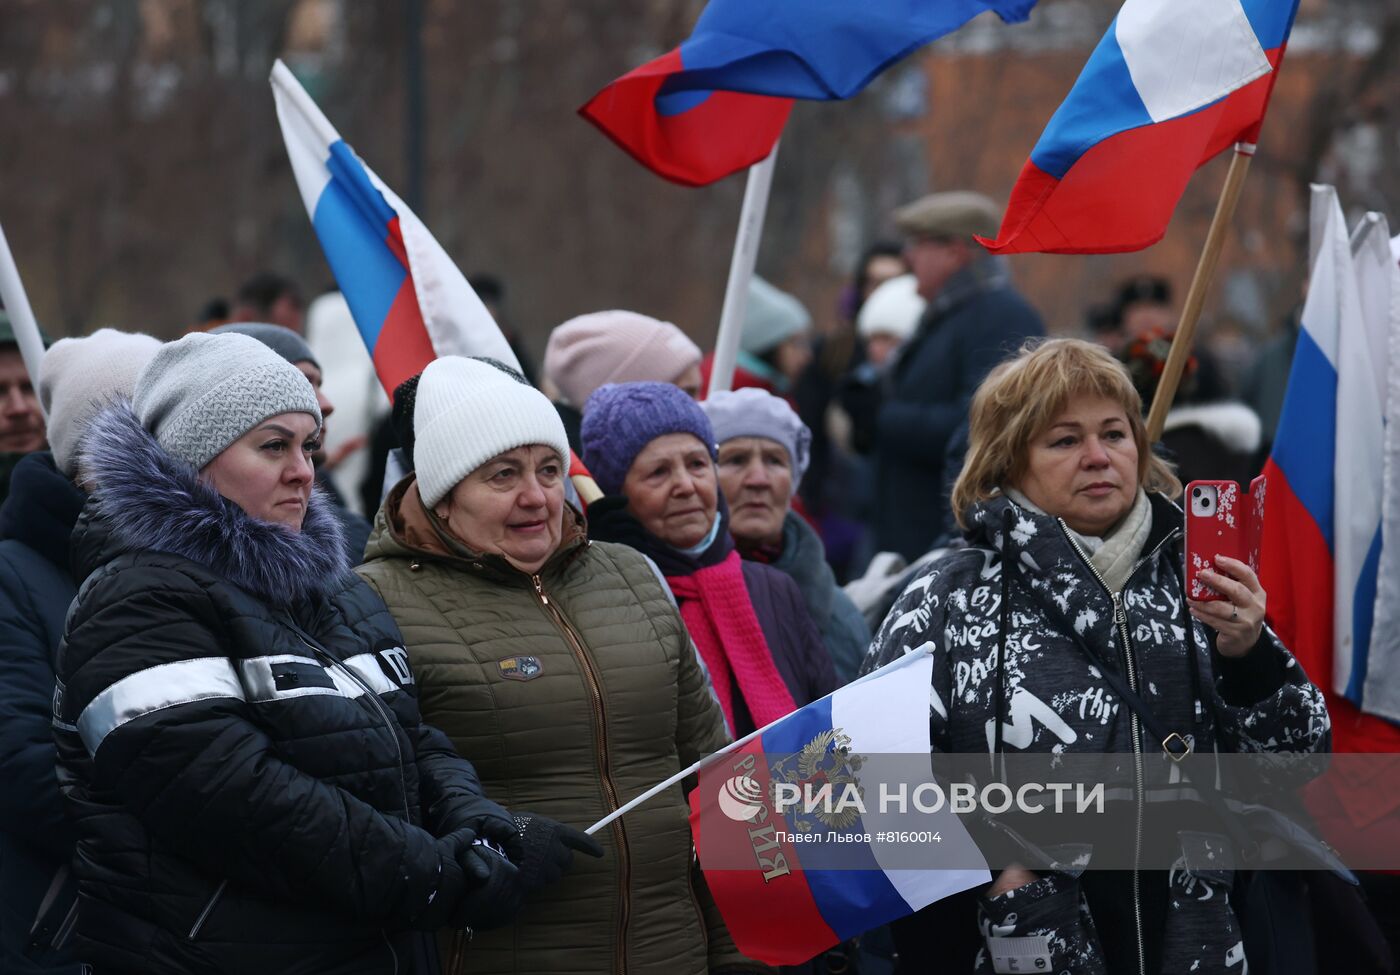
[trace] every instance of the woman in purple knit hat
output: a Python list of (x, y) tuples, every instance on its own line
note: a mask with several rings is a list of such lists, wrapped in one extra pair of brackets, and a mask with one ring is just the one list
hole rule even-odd
[(831, 692), (837, 684), (831, 659), (793, 579), (769, 565), (740, 559), (728, 532), (728, 511), (719, 489), (716, 465), (717, 449), (710, 421), (697, 403), (673, 385), (652, 382), (604, 385), (587, 400), (581, 432), (584, 460), (605, 496), (588, 507), (589, 533), (593, 539), (626, 543), (649, 557), (660, 569), (678, 603), (687, 628), (711, 676), (720, 704), (736, 738)]

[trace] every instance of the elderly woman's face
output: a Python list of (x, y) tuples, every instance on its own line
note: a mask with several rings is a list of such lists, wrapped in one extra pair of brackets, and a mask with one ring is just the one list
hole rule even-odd
[(269, 418), (228, 446), (201, 470), (201, 477), (224, 497), (233, 502), (255, 519), (284, 525), (299, 532), (308, 507), (315, 475), (311, 454), (320, 447), (315, 418), (306, 412), (288, 412)]
[(784, 521), (792, 494), (792, 472), (787, 450), (781, 443), (765, 437), (734, 437), (719, 446), (719, 479), (730, 510), (729, 528), (736, 540), (754, 545), (775, 543), (781, 540)]
[(473, 551), (501, 556), (521, 571), (533, 574), (539, 570), (558, 547), (562, 535), (565, 465), (554, 448), (542, 445), (528, 445), (505, 452), (479, 466), (456, 485), (450, 494), (436, 505), (434, 511), (452, 535)]
[(696, 437), (686, 432), (661, 436), (650, 442), (634, 459), (624, 479), (622, 492), (628, 501), (628, 509), (649, 532), (675, 548), (689, 548), (703, 540), (709, 532), (717, 515), (718, 492), (715, 465), (706, 446)]
[(1100, 536), (1112, 529), (1134, 505), (1137, 489), (1138, 451), (1126, 413), (1118, 402), (1093, 395), (1073, 398), (1044, 431), (1030, 441), (1025, 472), (1016, 486), (1036, 505), (1052, 516), (1063, 518), (1070, 528), (1082, 534)]

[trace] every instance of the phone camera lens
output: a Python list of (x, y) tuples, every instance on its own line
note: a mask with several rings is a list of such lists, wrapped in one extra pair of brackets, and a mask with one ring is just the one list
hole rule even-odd
[(1193, 491), (1193, 497), (1200, 498), (1202, 495), (1202, 489), (1196, 487)]

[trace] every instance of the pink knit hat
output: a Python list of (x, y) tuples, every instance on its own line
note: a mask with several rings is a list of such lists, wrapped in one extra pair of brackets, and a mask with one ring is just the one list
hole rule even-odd
[(549, 337), (544, 358), (544, 373), (570, 405), (581, 408), (596, 389), (605, 384), (644, 381), (673, 382), (702, 359), (701, 349), (673, 324), (627, 310), (609, 310), (578, 316), (556, 327)]

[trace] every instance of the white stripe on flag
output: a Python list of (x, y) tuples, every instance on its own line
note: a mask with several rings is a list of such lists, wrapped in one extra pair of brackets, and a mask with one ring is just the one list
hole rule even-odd
[(1346, 693), (1358, 651), (1354, 614), (1362, 568), (1379, 528), (1383, 442), (1382, 403), (1369, 359), (1371, 352), (1345, 220), (1334, 187), (1314, 185), (1314, 204), (1320, 200), (1327, 209), (1323, 240), (1318, 255), (1318, 270), (1329, 264), (1333, 270), (1334, 292), (1322, 296), (1337, 328), (1337, 361), (1336, 454), (1334, 468), (1334, 655), (1331, 685), (1336, 694)]
[[(929, 705), (932, 670), (932, 654), (916, 652), (907, 667), (838, 689), (831, 698), (832, 728), (840, 728), (851, 738), (851, 751), (866, 757), (865, 777), (872, 782), (907, 783), (911, 793), (916, 783), (909, 774), (915, 756), (930, 755)], [(953, 893), (991, 881), (987, 869), (908, 869), (907, 858), (899, 855), (899, 844), (875, 843), (871, 849), (894, 889), (916, 910)], [(980, 854), (958, 818), (945, 807), (935, 814), (916, 814), (911, 800), (908, 814), (902, 815), (892, 809), (882, 815), (879, 786), (865, 788), (863, 830), (872, 834), (888, 830), (930, 830), (939, 832), (942, 838), (936, 849), (952, 863), (976, 862)]]
[[(1385, 384), (1381, 390), (1385, 400), (1385, 420), (1382, 503), (1381, 507), (1383, 543), (1379, 565), (1369, 661), (1363, 689), (1363, 711), (1400, 722), (1400, 266), (1400, 237), (1386, 247), (1385, 237), (1389, 231), (1383, 215), (1370, 228), (1369, 242), (1362, 240), (1358, 249), (1358, 273), (1363, 305), (1372, 328), (1372, 317), (1384, 314), (1385, 346), (1384, 356)], [(1388, 290), (1388, 301), (1382, 299), (1382, 286)]]
[(1136, 88), (1153, 122), (1162, 122), (1199, 109), (1268, 73), (1272, 68), (1238, 0), (1127, 0), (1115, 19), (1115, 37)]

